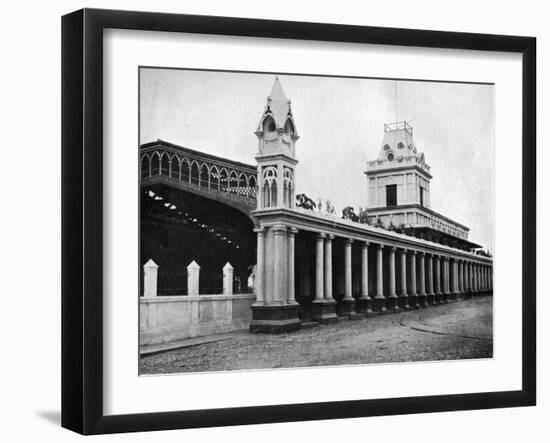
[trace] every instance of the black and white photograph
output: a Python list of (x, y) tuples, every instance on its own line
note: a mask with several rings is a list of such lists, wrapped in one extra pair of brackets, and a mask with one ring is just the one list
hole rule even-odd
[(298, 368), (493, 358), (493, 282), (495, 182), (495, 84), (386, 78), (344, 77), (264, 72), (245, 72), (142, 66), (138, 68), (139, 83), (139, 175), (136, 179), (139, 202), (139, 331), (139, 375)]

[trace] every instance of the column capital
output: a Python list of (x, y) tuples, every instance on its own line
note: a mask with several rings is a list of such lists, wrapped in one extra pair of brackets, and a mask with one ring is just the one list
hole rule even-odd
[(347, 238), (346, 241), (347, 244), (352, 244), (354, 241), (354, 239), (352, 238)]
[(266, 227), (261, 226), (256, 228), (255, 228), (252, 230), (258, 234), (262, 234), (261, 235), (265, 234), (266, 229), (264, 228)]
[(427, 255), (425, 251), (418, 251), (418, 254), (422, 256), (426, 256)]
[(332, 234), (327, 234), (326, 237), (327, 241), (331, 241), (334, 240), (335, 236)]
[(370, 246), (370, 242), (367, 240), (366, 240), (362, 242), (362, 246), (365, 247), (366, 247)]
[(283, 225), (275, 225), (271, 227), (271, 229), (275, 235), (282, 235), (282, 234), (287, 232), (287, 227)]
[(382, 243), (378, 244), (378, 249), (380, 249), (380, 250), (384, 248), (384, 244), (380, 244)]
[(288, 230), (289, 235), (293, 235), (292, 236), (296, 235), (299, 231), (298, 229), (294, 227), (290, 227)]
[(321, 240), (325, 239), (326, 235), (327, 234), (322, 233), (318, 233), (318, 235), (316, 237), (318, 241)]
[(417, 253), (417, 251), (413, 249), (411, 249), (410, 252), (414, 255), (418, 254)]
[(390, 251), (395, 252), (397, 249), (397, 247), (393, 246), (391, 246), (390, 249)]

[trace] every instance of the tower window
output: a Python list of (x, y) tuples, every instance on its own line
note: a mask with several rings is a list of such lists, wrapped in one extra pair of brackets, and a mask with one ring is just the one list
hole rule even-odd
[(385, 144), (384, 146), (384, 150), (386, 151), (390, 149), (390, 145), (389, 144)]
[(270, 132), (271, 132), (275, 131), (276, 127), (274, 122), (272, 120), (269, 124), (269, 128), (268, 128)]
[(393, 184), (394, 185), (387, 185), (386, 188), (386, 206), (396, 206), (397, 204), (397, 185)]
[(394, 156), (393, 153), (389, 153), (387, 157), (388, 161), (390, 161), (390, 162), (394, 160)]
[(404, 144), (401, 142), (398, 143), (398, 148), (401, 149), (405, 148), (404, 147)]
[(419, 192), (420, 200), (420, 206), (424, 207), (424, 188), (422, 187), (418, 188), (420, 189), (420, 194)]

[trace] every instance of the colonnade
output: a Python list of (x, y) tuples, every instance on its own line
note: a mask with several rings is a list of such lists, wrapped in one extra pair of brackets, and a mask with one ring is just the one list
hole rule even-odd
[[(342, 260), (341, 255), (337, 257), (333, 254), (334, 233), (315, 233), (315, 288), (312, 304), (312, 320), (322, 323), (330, 323), (342, 316), (352, 317), (364, 314), (394, 312), (403, 309), (416, 309), (449, 302), (462, 298), (490, 293), (492, 289), (492, 264), (484, 262), (473, 256), (467, 257), (458, 250), (456, 254), (430, 250), (422, 244), (415, 248), (408, 244), (403, 246), (372, 240), (360, 240), (339, 236), (339, 240), (344, 241), (343, 296), (339, 293), (336, 301), (333, 291), (333, 260)], [(295, 287), (295, 237), (299, 230), (282, 225), (276, 225), (257, 229), (257, 263), (255, 280), (256, 302), (252, 309), (263, 314), (254, 316), (253, 323), (265, 314), (264, 323), (269, 323), (270, 332), (276, 332), (279, 327), (288, 331), (287, 323), (294, 322), (292, 327), (300, 328), (295, 323), (300, 307), (296, 300)], [(353, 294), (353, 281), (361, 280), (356, 290)], [(369, 263), (369, 252), (372, 248), (375, 259)], [(360, 248), (360, 254), (352, 254), (354, 248)], [(355, 272), (360, 272), (360, 278), (352, 279)], [(353, 262), (354, 256), (360, 260), (360, 264)]]

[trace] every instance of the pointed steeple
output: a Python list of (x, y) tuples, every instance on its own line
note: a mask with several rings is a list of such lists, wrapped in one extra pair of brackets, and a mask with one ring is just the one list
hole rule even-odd
[(279, 101), (287, 103), (289, 101), (284, 91), (278, 78), (279, 77), (276, 77), (272, 87), (271, 93), (269, 94), (269, 98), (274, 101)]
[(285, 130), (286, 124), (290, 120), (292, 125), (294, 134), (296, 134), (296, 130), (292, 115), (291, 102), (286, 95), (282, 87), (280, 80), (276, 77), (266, 103), (257, 131), (261, 131), (264, 120), (269, 116), (273, 118), (275, 125), (275, 129), (280, 130)]

